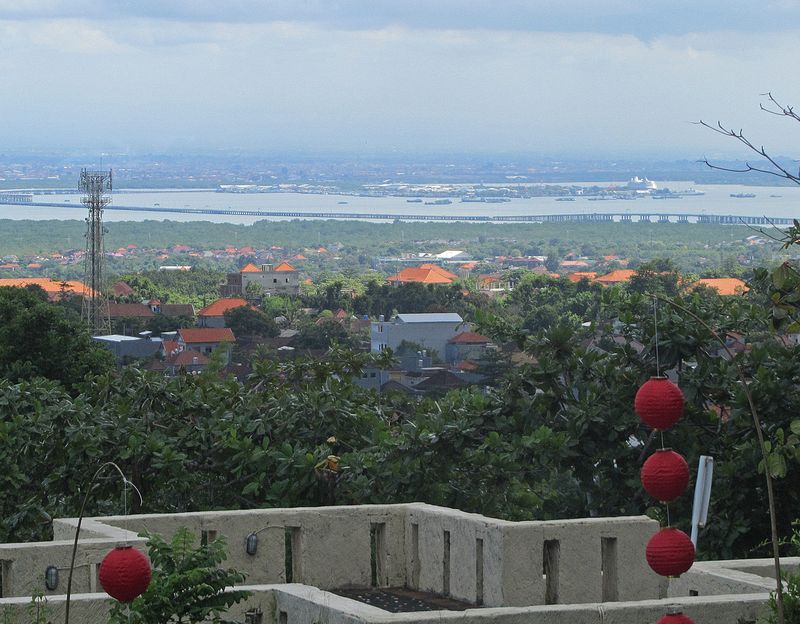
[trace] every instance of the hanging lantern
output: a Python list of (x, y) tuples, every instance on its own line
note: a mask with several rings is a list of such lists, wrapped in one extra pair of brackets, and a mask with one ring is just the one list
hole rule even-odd
[(130, 546), (118, 546), (108, 553), (101, 563), (99, 570), (99, 581), (105, 592), (120, 602), (130, 602), (145, 591), (149, 585), (151, 578), (151, 568), (148, 560), (140, 551)]
[(676, 612), (674, 613), (670, 613), (660, 618), (656, 624), (694, 624), (693, 620), (687, 616), (684, 615), (680, 612)]
[(688, 535), (682, 531), (674, 528), (664, 528), (655, 534), (649, 541), (646, 547), (646, 559), (652, 570), (661, 576), (672, 577), (679, 576), (691, 568), (695, 555), (695, 548)]
[(679, 388), (665, 377), (653, 377), (640, 387), (635, 397), (634, 409), (637, 415), (647, 424), (656, 430), (665, 430), (674, 425), (681, 417), (683, 413), (683, 394)]
[(686, 490), (689, 480), (689, 468), (687, 463), (681, 455), (669, 449), (662, 449), (657, 451), (646, 460), (642, 467), (640, 475), (643, 486), (649, 495), (661, 502), (670, 502), (676, 499)]

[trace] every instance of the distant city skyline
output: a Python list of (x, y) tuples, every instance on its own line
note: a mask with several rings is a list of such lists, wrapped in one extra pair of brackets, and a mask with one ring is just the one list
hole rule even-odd
[(521, 153), (537, 155), (686, 158), (749, 157), (743, 148), (691, 123), (701, 119), (740, 128), (774, 153), (799, 156), (800, 125), (759, 112), (762, 92), (771, 91), (783, 102), (800, 106), (800, 85), (790, 78), (792, 62), (800, 51), (800, 1), (781, 0), (735, 6), (719, 1), (562, 0), (496, 1), (291, 0), (214, 2), (203, 0), (113, 2), (106, 0), (0, 0), (0, 77), (6, 89), (0, 101), (0, 151), (79, 149), (90, 151), (137, 152), (238, 149), (272, 153)]

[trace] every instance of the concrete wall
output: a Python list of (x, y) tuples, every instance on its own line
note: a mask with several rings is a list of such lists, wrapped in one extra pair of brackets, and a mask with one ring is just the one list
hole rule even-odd
[[(170, 538), (179, 527), (187, 527), (199, 537), (225, 536), (229, 555), (225, 564), (243, 571), (256, 591), (246, 608), (260, 608), (264, 614), (263, 624), (347, 624), (394, 621), (405, 624), (458, 617), (479, 624), (589, 623), (624, 624), (657, 620), (671, 605), (680, 604), (688, 615), (707, 624), (721, 624), (756, 615), (763, 607), (775, 581), (769, 578), (769, 560), (699, 563), (670, 585), (650, 571), (644, 556), (646, 541), (659, 529), (656, 522), (645, 517), (602, 518), (540, 522), (509, 522), (434, 506), (416, 503), (400, 505), (352, 506), (117, 516), (84, 519), (72, 589), (85, 623), (105, 621), (105, 595), (98, 594), (97, 565), (112, 547), (126, 541), (143, 550), (145, 541), (135, 535), (146, 530)], [(24, 609), (30, 595), (41, 590), (58, 609), (66, 584), (76, 519), (54, 520), (54, 542), (0, 545), (3, 596), (0, 609)], [(349, 586), (371, 586), (406, 586), (459, 599), (485, 608), (465, 611), (394, 615), (323, 591)], [(51, 564), (60, 569), (60, 585), (50, 593), (44, 587), (44, 571)], [(245, 539), (254, 532), (259, 538), (255, 555), (245, 553)], [(785, 561), (794, 568), (800, 563), (798, 558)]]
[[(461, 612), (437, 611), (395, 614), (306, 585), (286, 584), (278, 585), (245, 586), (241, 588), (253, 592), (246, 601), (231, 608), (227, 616), (234, 622), (245, 622), (245, 613), (256, 610), (263, 614), (261, 624), (640, 624), (654, 622), (668, 612), (680, 610), (700, 624), (734, 624), (740, 620), (754, 620), (764, 613), (768, 594), (758, 594), (641, 601), (622, 603), (586, 603), (582, 604), (473, 609)], [(106, 624), (110, 602), (104, 593), (74, 595), (71, 604), (71, 621), (83, 624)], [(7, 613), (16, 616), (18, 622), (26, 622), (27, 598), (0, 599), (0, 619)], [(46, 607), (51, 622), (58, 624), (63, 622), (65, 595), (49, 597)]]
[[(228, 546), (228, 565), (242, 570), (251, 584), (295, 582), (326, 589), (350, 586), (407, 586), (486, 606), (515, 606), (655, 598), (666, 594), (660, 580), (646, 567), (643, 545), (657, 529), (657, 522), (641, 517), (514, 523), (423, 504), (409, 504), (138, 515), (85, 519), (74, 585), (77, 592), (97, 590), (96, 568), (109, 549), (125, 539), (143, 548), (143, 540), (135, 536), (144, 531), (159, 533), (169, 540), (179, 527), (187, 527), (198, 537), (224, 536)], [(44, 572), (49, 564), (67, 571), (76, 519), (54, 520), (55, 542), (0, 545), (0, 561), (4, 561), (4, 596), (28, 595), (44, 588)], [(604, 591), (602, 564), (603, 539), (615, 540), (612, 567), (612, 592)], [(557, 560), (546, 578), (543, 574), (546, 544), (558, 546)], [(244, 540), (253, 532), (258, 536), (257, 553), (247, 555)], [(627, 574), (613, 574), (614, 570), (625, 570)]]

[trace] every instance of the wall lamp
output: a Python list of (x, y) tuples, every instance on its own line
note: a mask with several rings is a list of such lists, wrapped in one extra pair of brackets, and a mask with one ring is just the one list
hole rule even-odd
[(57, 567), (53, 565), (51, 565), (46, 568), (45, 575), (45, 585), (48, 591), (52, 591), (56, 589), (58, 585), (59, 579), (59, 571)]
[(246, 536), (245, 541), (245, 551), (247, 555), (253, 556), (257, 553), (258, 545), (258, 534), (269, 528), (273, 528), (270, 526), (266, 526), (253, 532)]

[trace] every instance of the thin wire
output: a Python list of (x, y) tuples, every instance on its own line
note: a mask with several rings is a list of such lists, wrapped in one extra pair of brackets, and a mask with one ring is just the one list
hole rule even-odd
[(660, 369), (659, 348), (658, 325), (658, 319), (657, 310), (658, 300), (654, 298), (653, 301), (654, 328), (655, 346), (655, 356), (656, 360), (657, 376), (661, 376)]
[(663, 430), (659, 430), (660, 435), (661, 439), (661, 450), (664, 450), (665, 448), (664, 434)]
[(668, 529), (671, 525), (670, 515), (669, 508), (669, 504), (667, 503), (665, 503), (666, 512), (667, 520), (667, 527)]

